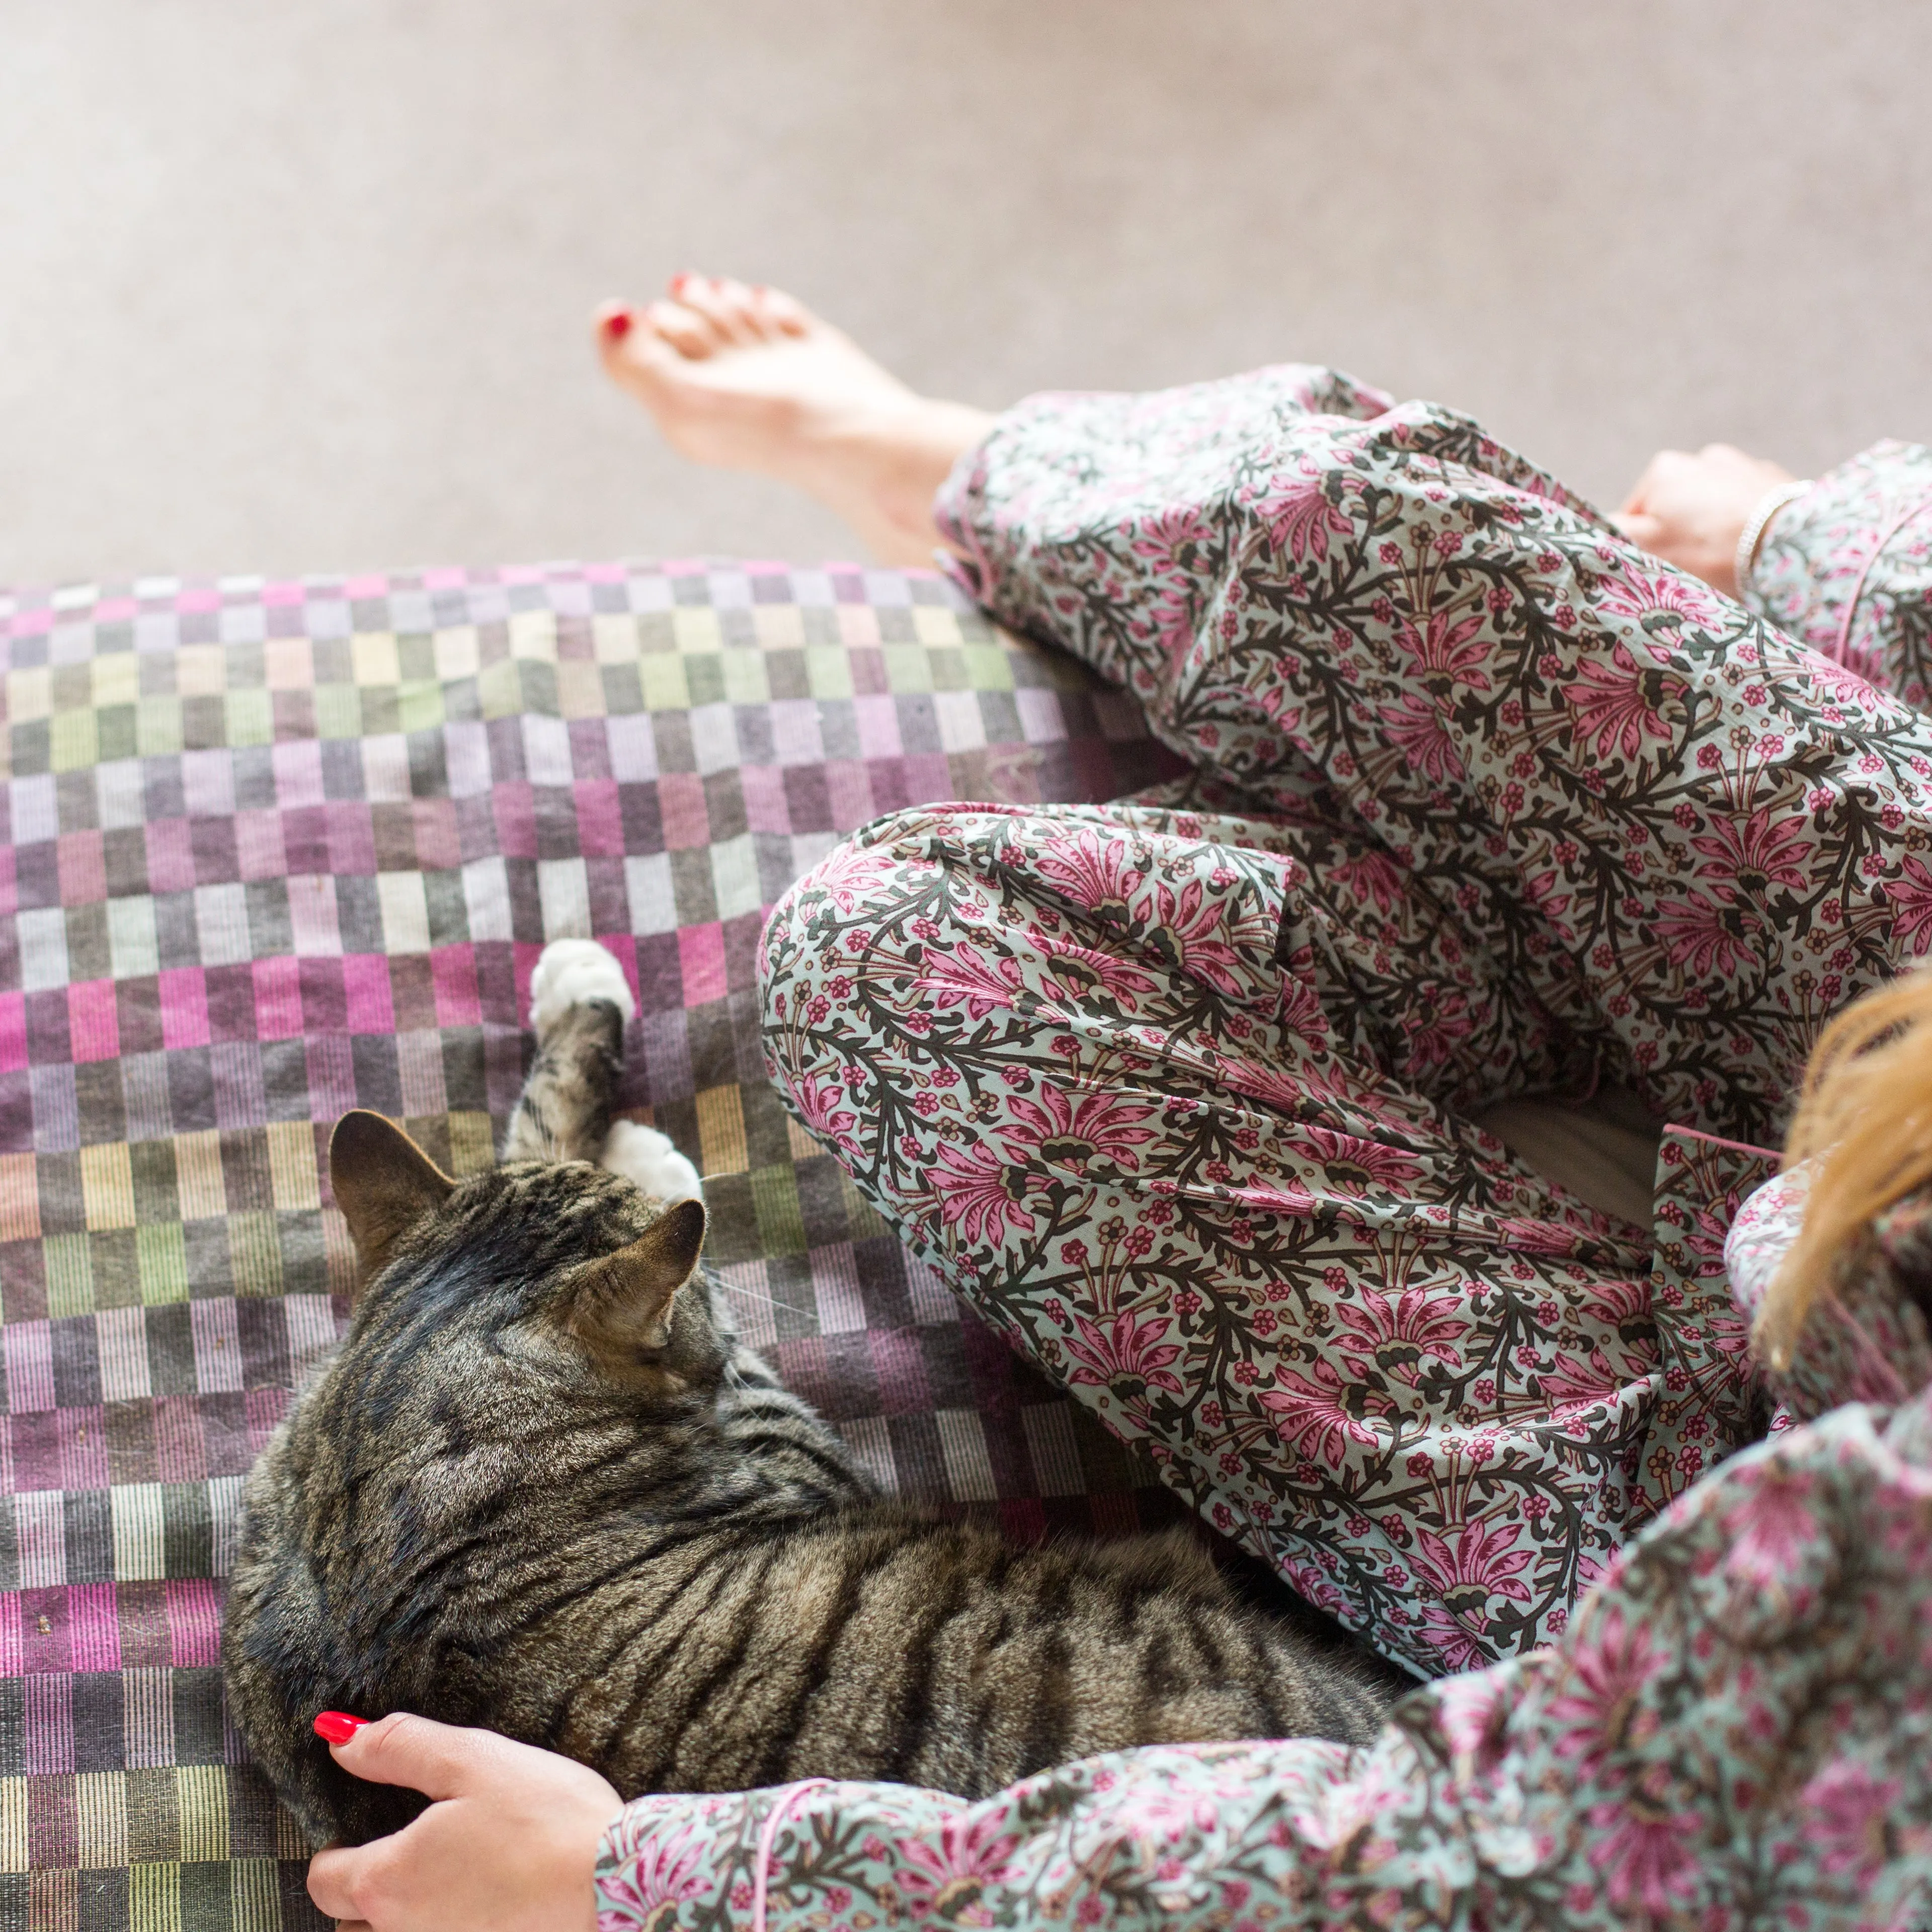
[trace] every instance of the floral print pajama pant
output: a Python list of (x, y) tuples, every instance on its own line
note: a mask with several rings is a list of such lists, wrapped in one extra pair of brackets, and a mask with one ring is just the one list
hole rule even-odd
[[(1636, 1528), (1762, 1423), (1720, 1253), (1737, 1192), (1766, 1171), (1749, 1144), (1776, 1140), (1822, 1022), (1932, 944), (1932, 722), (1621, 538), (1598, 513), (1454, 412), (1390, 400), (1329, 371), (1290, 367), (1154, 396), (1049, 395), (1010, 413), (953, 475), (938, 508), (973, 593), (1004, 623), (1075, 652), (1134, 693), (1195, 774), (1160, 793), (1097, 808), (973, 802), (911, 808), (874, 823), (802, 880), (772, 916), (762, 957), (769, 1063), (788, 1104), (922, 1258), (1121, 1436), (1143, 1440), (1177, 1492), (1386, 1653), (1432, 1675), (1525, 1653), (1562, 1633), (1576, 1600)], [(1604, 1079), (1624, 1083), (1667, 1120), (1655, 1229), (1610, 1218), (1540, 1178), (1466, 1117), (1508, 1096), (1586, 1094)]]

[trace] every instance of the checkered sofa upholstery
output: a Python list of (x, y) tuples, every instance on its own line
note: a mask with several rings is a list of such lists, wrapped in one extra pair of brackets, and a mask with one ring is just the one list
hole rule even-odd
[(910, 1257), (776, 1103), (759, 1065), (752, 962), (763, 913), (838, 837), (890, 808), (934, 798), (1104, 799), (1169, 774), (1136, 710), (1072, 666), (1004, 637), (931, 574), (695, 563), (454, 572), (298, 582), (159, 580), (0, 598), (6, 773), (0, 804), (0, 1927), (227, 1929), (311, 1924), (301, 1845), (224, 1717), (218, 1627), (244, 1472), (344, 1314), (350, 1250), (325, 1178), (328, 1128), (353, 1106), (395, 1116), (454, 1172), (484, 1166), (521, 1081), (528, 974), (548, 939), (589, 934), (618, 956), (640, 996), (623, 1105), (668, 1132), (705, 1172), (718, 1261), (747, 1330), (896, 1490), (1037, 1534), (1062, 1526), (1120, 1531), (1168, 1513), (1146, 1470), (1028, 1370)]

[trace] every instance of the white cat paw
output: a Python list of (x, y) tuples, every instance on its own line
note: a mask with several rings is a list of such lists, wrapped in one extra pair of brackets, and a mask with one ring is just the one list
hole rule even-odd
[(613, 956), (593, 940), (567, 938), (550, 942), (539, 956), (531, 980), (530, 1024), (541, 1039), (571, 1006), (601, 999), (614, 1003), (627, 1025), (635, 1016), (636, 1004), (620, 966)]
[(667, 1202), (703, 1197), (701, 1179), (696, 1168), (664, 1134), (636, 1122), (620, 1120), (614, 1123), (602, 1150), (599, 1165), (633, 1181), (645, 1194)]

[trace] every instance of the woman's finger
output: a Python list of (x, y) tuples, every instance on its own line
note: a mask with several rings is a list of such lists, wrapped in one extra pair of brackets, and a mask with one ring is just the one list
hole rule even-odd
[(1660, 467), (1671, 452), (1662, 451), (1652, 457), (1630, 488), (1618, 511), (1619, 516), (1640, 512), (1648, 507), (1648, 500), (1657, 489)]
[(346, 1740), (330, 1744), (336, 1762), (356, 1777), (370, 1782), (406, 1786), (437, 1801), (459, 1795), (472, 1788), (477, 1777), (503, 1741), (490, 1732), (452, 1726), (409, 1713), (394, 1713), (361, 1726)]
[(312, 1900), (320, 1912), (348, 1926), (368, 1924), (359, 1918), (360, 1905), (356, 1894), (357, 1887), (364, 1882), (372, 1862), (369, 1855), (374, 1846), (335, 1846), (317, 1852), (310, 1858), (307, 1885)]
[(1618, 512), (1608, 519), (1624, 537), (1640, 548), (1653, 551), (1661, 538), (1664, 526), (1660, 518), (1640, 512)]

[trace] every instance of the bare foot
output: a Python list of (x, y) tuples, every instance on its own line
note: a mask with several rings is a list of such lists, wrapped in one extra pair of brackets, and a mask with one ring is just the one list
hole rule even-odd
[(844, 518), (885, 564), (928, 565), (941, 539), (931, 516), (933, 497), (958, 456), (982, 439), (994, 419), (983, 411), (917, 396), (860, 350), (848, 338), (780, 291), (686, 274), (672, 278), (669, 297), (635, 310), (613, 302), (596, 316), (597, 343), (607, 373), (645, 406), (672, 448), (700, 464), (759, 472), (801, 488)]

